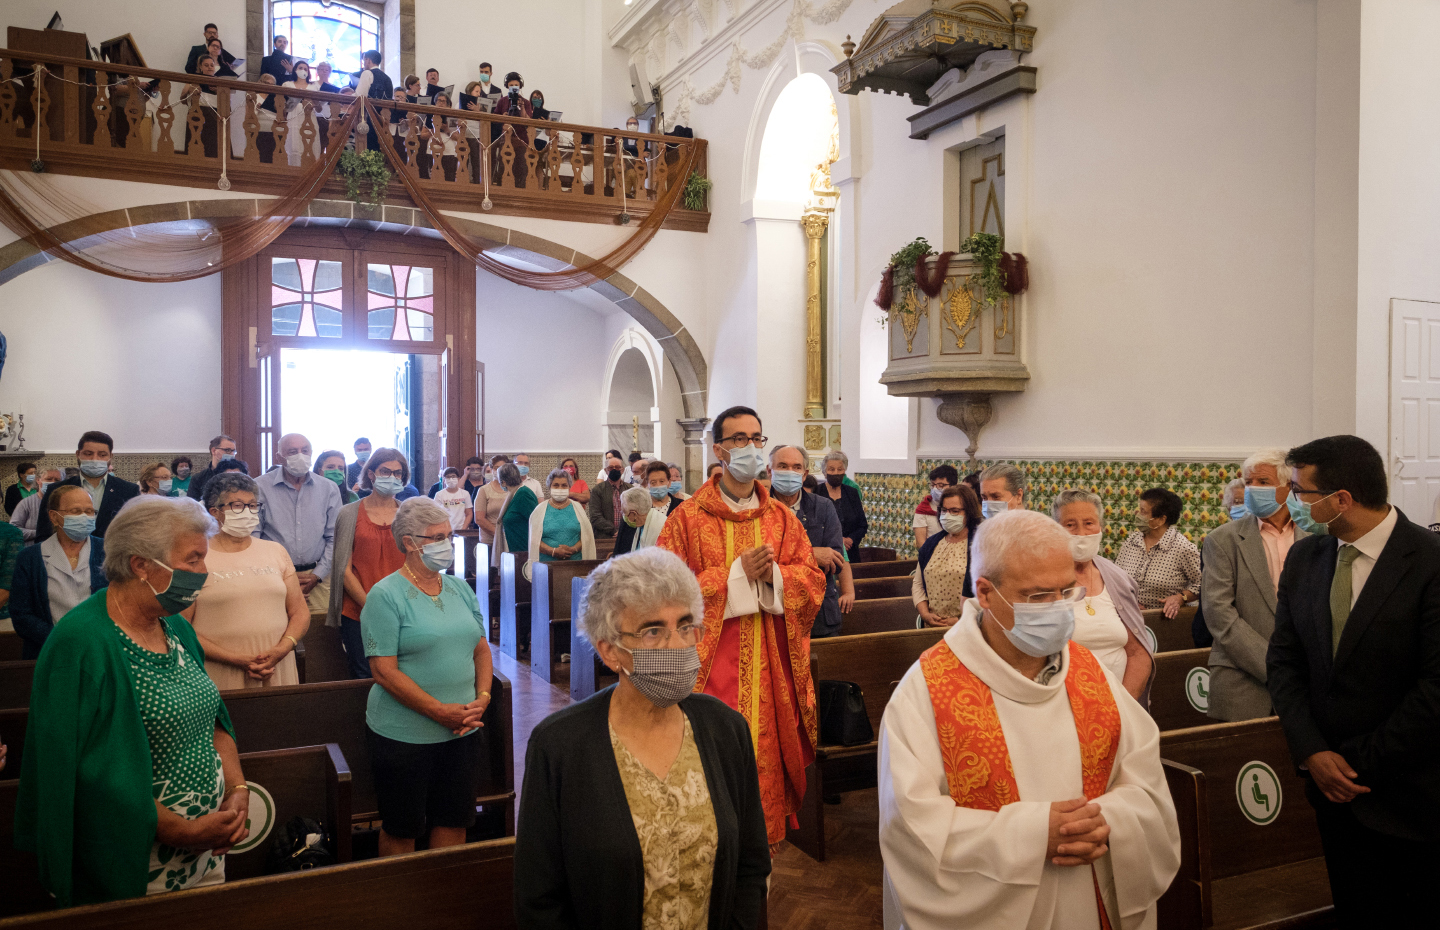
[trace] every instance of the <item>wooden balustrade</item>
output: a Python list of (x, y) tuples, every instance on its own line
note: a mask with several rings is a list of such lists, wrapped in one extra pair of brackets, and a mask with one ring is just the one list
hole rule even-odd
[[(358, 101), (344, 95), (0, 49), (0, 167), (28, 171), (37, 159), (46, 172), (211, 188), (224, 176), (233, 190), (273, 195), (285, 191), (301, 173), (337, 146), (370, 147), (366, 131), (341, 139), (342, 117)], [(688, 152), (694, 151), (691, 171), (706, 173), (706, 141), (376, 99), (375, 141), (396, 151), (404, 169), (438, 208), (481, 214), (519, 215), (615, 224), (623, 212), (637, 225), (669, 189), (688, 180), (681, 176)], [(706, 231), (709, 213), (684, 209), (683, 199), (666, 219), (665, 228)], [(387, 190), (386, 202), (413, 206), (398, 177)], [(331, 178), (320, 196), (344, 197), (344, 179)]]

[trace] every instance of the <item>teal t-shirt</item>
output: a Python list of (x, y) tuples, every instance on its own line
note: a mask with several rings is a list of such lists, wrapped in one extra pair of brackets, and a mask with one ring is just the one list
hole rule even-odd
[[(473, 653), (485, 634), (479, 604), (473, 591), (458, 577), (443, 575), (441, 594), (434, 598), (415, 587), (402, 570), (387, 576), (373, 586), (359, 617), (366, 656), (398, 656), (398, 670), (412, 679), (425, 692), (443, 703), (469, 704), (478, 698)], [(398, 741), (417, 744), (444, 742), (457, 737), (446, 727), (406, 707), (377, 683), (368, 694), (366, 722), (376, 734)]]
[(177, 477), (173, 477), (171, 490), (168, 496), (173, 497), (180, 497), (187, 496), (192, 475), (183, 479)]
[[(544, 546), (553, 547), (562, 545), (571, 546), (579, 545), (581, 541), (581, 531), (575, 508), (568, 504), (558, 509), (545, 503), (543, 529), (541, 540)], [(555, 561), (557, 557), (541, 552), (540, 560), (546, 562)], [(573, 558), (580, 558), (583, 553), (577, 552)]]

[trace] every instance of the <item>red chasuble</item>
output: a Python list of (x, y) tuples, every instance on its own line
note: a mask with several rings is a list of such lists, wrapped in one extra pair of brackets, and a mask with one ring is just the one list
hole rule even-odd
[[(721, 497), (716, 476), (669, 515), (657, 545), (682, 557), (697, 576), (705, 604), (705, 633), (698, 650), (702, 664), (695, 690), (720, 698), (747, 718), (754, 745), (769, 842), (776, 843), (784, 838), (788, 816), (798, 811), (805, 789), (805, 768), (813, 761), (817, 732), (816, 702), (809, 662), (809, 633), (825, 592), (825, 579), (816, 562), (806, 532), (789, 508), (773, 500), (762, 485), (756, 485), (757, 507), (748, 511), (733, 512)], [(783, 580), (784, 616), (760, 613), (724, 619), (731, 565), (742, 553), (765, 543), (771, 546)]]
[[(920, 664), (931, 698), (947, 782), (953, 802), (961, 808), (995, 811), (1020, 799), (1011, 759), (990, 688), (963, 664), (943, 640), (921, 655)], [(1065, 683), (1079, 739), (1084, 795), (1089, 801), (1106, 792), (1120, 739), (1120, 713), (1100, 665), (1091, 652), (1072, 641), (1068, 644), (1070, 661)], [(1096, 880), (1096, 898), (1101, 929), (1111, 930), (1111, 925)]]

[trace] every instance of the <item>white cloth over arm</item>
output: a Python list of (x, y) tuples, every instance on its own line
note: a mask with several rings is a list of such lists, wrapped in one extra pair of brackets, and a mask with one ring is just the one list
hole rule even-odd
[[(1026, 679), (997, 656), (984, 641), (973, 600), (945, 639), (963, 663), (991, 688), (1022, 800), (996, 812), (958, 808), (949, 795), (929, 691), (918, 663), (906, 674), (886, 710), (879, 739), (880, 838), (887, 892), (899, 906), (902, 925), (910, 930), (949, 928), (1056, 928), (1086, 930), (1099, 927), (1090, 868), (1056, 866), (1045, 859), (1051, 802), (1083, 797), (1079, 742), (1064, 685), (1069, 659), (1048, 686)], [(1179, 832), (1159, 758), (1157, 726), (1108, 671), (1106, 677), (1121, 714), (1121, 736), (1108, 791), (1096, 799), (1111, 827), (1110, 851), (1095, 867), (1113, 924), (1121, 930), (1155, 927), (1155, 905), (1179, 867)]]
[[(783, 578), (778, 564), (773, 564), (770, 582), (748, 580), (738, 552), (727, 579), (727, 596), (724, 619), (740, 616), (748, 616), (761, 611), (775, 615), (784, 615)], [(726, 494), (722, 492), (719, 497), (734, 511), (738, 512), (755, 508), (755, 496), (737, 504), (730, 501)]]

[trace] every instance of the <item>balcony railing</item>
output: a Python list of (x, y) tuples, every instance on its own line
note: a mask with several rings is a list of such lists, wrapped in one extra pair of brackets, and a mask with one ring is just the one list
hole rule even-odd
[[(342, 137), (341, 115), (359, 101), (352, 96), (0, 49), (0, 167), (28, 171), (37, 160), (47, 172), (203, 188), (219, 187), (264, 195), (281, 194), (337, 144), (363, 151), (370, 147), (364, 131)], [(693, 172), (706, 176), (706, 141), (374, 99), (381, 116), (375, 128), (380, 146), (394, 146), (404, 169), (435, 206), (445, 210), (611, 224), (624, 214), (642, 222), (665, 191), (688, 180), (680, 175), (688, 159)], [(708, 227), (709, 209), (685, 210), (683, 196), (665, 220), (664, 228), (704, 232)], [(413, 205), (401, 181), (393, 177), (384, 197), (387, 203)], [(345, 179), (332, 176), (320, 195), (337, 199), (345, 197)]]

